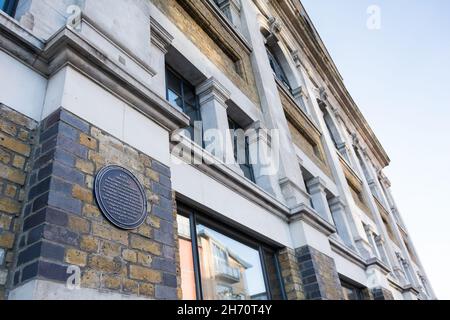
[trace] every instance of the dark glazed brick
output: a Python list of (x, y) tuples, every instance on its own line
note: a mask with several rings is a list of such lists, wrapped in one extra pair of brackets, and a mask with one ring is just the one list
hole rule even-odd
[(18, 265), (22, 265), (32, 261), (40, 257), (41, 253), (41, 242), (38, 242), (29, 247), (20, 253), (18, 257)]
[(64, 260), (65, 248), (62, 246), (43, 241), (41, 245), (41, 256), (44, 258), (61, 262)]
[(46, 179), (40, 182), (35, 186), (31, 188), (28, 195), (28, 199), (31, 200), (38, 196), (43, 194), (49, 191), (50, 189), (51, 179), (49, 178)]
[(167, 177), (171, 177), (171, 173), (170, 168), (166, 166), (155, 160), (153, 160), (152, 163), (152, 169), (157, 172), (161, 174), (161, 175), (165, 175)]
[(79, 246), (79, 235), (66, 229), (62, 227), (54, 226), (50, 225), (46, 225), (44, 229), (43, 237), (47, 240), (58, 243), (65, 244), (77, 247)]
[(156, 216), (167, 221), (172, 222), (173, 222), (174, 218), (173, 219), (173, 214), (172, 210), (168, 210), (160, 207), (158, 205), (154, 205), (152, 208), (152, 213)]
[(79, 118), (64, 110), (61, 110), (60, 117), (60, 119), (84, 133), (88, 133), (89, 131), (89, 124)]
[(67, 272), (68, 268), (69, 267), (58, 264), (44, 261), (40, 261), (39, 264), (38, 270), (38, 274), (39, 276), (47, 279), (52, 280), (63, 282), (66, 282), (69, 276), (70, 276)]
[(166, 198), (167, 199), (172, 199), (172, 190), (167, 188), (160, 184), (156, 182), (152, 182), (152, 192), (156, 194)]
[(88, 149), (84, 146), (80, 145), (79, 143), (72, 140), (71, 139), (64, 136), (58, 136), (58, 146), (71, 153), (83, 159), (87, 159), (88, 151)]
[(164, 258), (172, 260), (175, 260), (175, 251), (174, 247), (172, 247), (167, 245), (163, 245), (162, 252)]
[(46, 214), (45, 209), (44, 209), (30, 216), (24, 221), (24, 225), (23, 230), (26, 231), (27, 231), (40, 225), (44, 223), (46, 219)]
[(38, 275), (38, 271), (39, 263), (37, 262), (35, 262), (25, 267), (22, 272), (22, 277), (21, 281), (24, 282), (37, 276)]
[(176, 300), (177, 298), (177, 290), (178, 289), (169, 287), (158, 285), (156, 285), (155, 291), (155, 295), (156, 299), (167, 300)]
[(53, 165), (53, 175), (74, 184), (83, 185), (84, 183), (84, 175), (78, 171), (72, 168), (63, 165), (57, 162), (56, 161)]
[(177, 278), (175, 275), (171, 274), (164, 273), (163, 276), (163, 282), (164, 286), (175, 288), (177, 287)]
[(49, 196), (48, 203), (49, 206), (66, 211), (73, 214), (80, 215), (81, 215), (83, 205), (81, 201), (67, 196), (63, 194), (58, 192), (52, 191)]
[(54, 225), (61, 226), (67, 226), (68, 222), (68, 216), (66, 213), (54, 208), (48, 207), (44, 209), (42, 209), (46, 211), (46, 222), (47, 222)]
[(159, 204), (158, 204), (160, 208), (167, 210), (172, 212), (173, 210), (173, 203), (172, 199), (168, 199), (163, 197), (159, 199)]
[(49, 193), (47, 193), (43, 195), (34, 200), (32, 210), (32, 212), (36, 212), (48, 205), (48, 203)]
[(74, 155), (60, 148), (59, 148), (55, 151), (54, 160), (57, 161), (58, 161), (63, 164), (71, 168), (72, 168), (75, 166), (76, 158)]
[(30, 245), (34, 243), (42, 240), (44, 233), (45, 225), (43, 224), (29, 231), (27, 239), (27, 245)]
[(13, 281), (13, 285), (15, 286), (19, 284), (20, 280), (20, 271), (16, 271), (18, 272), (15, 272)]
[(171, 189), (172, 187), (171, 179), (168, 177), (161, 175), (160, 178), (159, 183), (163, 186), (167, 188)]
[(174, 246), (175, 242), (173, 234), (162, 232), (159, 230), (155, 230), (154, 233), (154, 240), (155, 240), (163, 244), (169, 245), (170, 246)]
[(176, 265), (174, 261), (171, 261), (163, 258), (157, 257), (155, 257), (152, 262), (152, 268), (156, 269), (157, 270), (163, 271), (175, 274), (176, 272)]

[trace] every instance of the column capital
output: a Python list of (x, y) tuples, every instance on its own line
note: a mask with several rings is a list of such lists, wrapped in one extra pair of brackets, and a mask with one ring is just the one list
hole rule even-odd
[(200, 105), (202, 105), (212, 100), (216, 100), (218, 102), (227, 109), (226, 101), (230, 99), (231, 93), (219, 82), (213, 76), (196, 87), (196, 92), (199, 97)]
[(342, 199), (341, 197), (333, 197), (329, 202), (330, 207), (332, 211), (339, 210), (345, 210), (346, 206), (346, 204)]
[(324, 180), (322, 178), (318, 177), (315, 177), (317, 178), (312, 179), (307, 182), (307, 185), (310, 190), (310, 194), (311, 192), (312, 194), (320, 192), (324, 193), (326, 189), (326, 185)]

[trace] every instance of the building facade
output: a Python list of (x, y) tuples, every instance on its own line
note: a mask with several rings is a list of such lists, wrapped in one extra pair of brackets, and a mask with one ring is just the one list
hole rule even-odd
[[(389, 158), (346, 89), (338, 71), (299, 0), (0, 0), (0, 299), (325, 299), (361, 299), (394, 300), (436, 299), (391, 192), (389, 179), (383, 173)], [(112, 164), (130, 171), (143, 187), (148, 214), (140, 226), (127, 231), (111, 224), (100, 209), (94, 191), (98, 171)]]

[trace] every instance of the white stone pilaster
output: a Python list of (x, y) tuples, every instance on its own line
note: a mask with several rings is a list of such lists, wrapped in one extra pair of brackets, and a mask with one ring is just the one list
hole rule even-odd
[(309, 191), (314, 208), (319, 214), (323, 219), (331, 223), (333, 222), (332, 216), (330, 210), (328, 203), (326, 191), (326, 187), (324, 182), (321, 178), (317, 177), (317, 178), (311, 180), (307, 182), (307, 186)]
[(242, 3), (241, 15), (243, 26), (243, 30), (253, 47), (253, 50), (251, 58), (256, 82), (260, 98), (263, 114), (267, 127), (279, 130), (279, 143), (280, 163), (278, 173), (281, 188), (286, 203), (291, 209), (302, 203), (308, 203), (305, 187), (296, 154), (292, 142), (292, 138), (288, 128), (287, 120), (284, 111), (278, 92), (278, 88), (267, 55), (264, 38), (261, 32), (261, 25), (258, 19), (259, 14), (253, 1), (245, 0)]
[(205, 141), (205, 149), (212, 151), (213, 155), (232, 167), (236, 169), (232, 138), (229, 130), (227, 110), (228, 107), (226, 102), (230, 97), (230, 92), (213, 77), (208, 79), (196, 87), (196, 93), (198, 96), (202, 120), (204, 135), (208, 136), (211, 134), (216, 138), (209, 141)]

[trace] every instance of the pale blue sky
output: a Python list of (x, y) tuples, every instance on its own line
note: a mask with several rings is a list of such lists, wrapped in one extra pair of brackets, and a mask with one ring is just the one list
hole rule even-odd
[[(386, 171), (393, 185), (394, 195), (428, 275), (439, 299), (450, 299), (450, 212), (448, 208), (450, 194), (450, 0), (301, 0), (334, 60), (344, 79), (346, 86), (390, 156), (392, 163)], [(381, 29), (374, 31), (367, 28), (366, 23), (368, 18), (367, 9), (371, 5), (378, 5), (381, 10)]]

